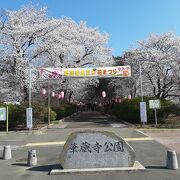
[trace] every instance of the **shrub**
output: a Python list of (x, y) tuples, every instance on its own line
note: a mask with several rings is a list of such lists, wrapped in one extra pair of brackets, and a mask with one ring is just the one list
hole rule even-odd
[[(33, 101), (32, 103), (33, 113), (33, 118), (34, 124), (33, 124), (36, 128), (37, 124), (43, 123), (47, 123), (48, 121), (48, 107), (41, 103), (37, 101)], [(54, 112), (51, 108), (51, 121), (55, 120), (57, 115), (56, 112)], [(28, 103), (27, 102), (23, 102), (21, 106), (25, 107), (24, 108), (28, 107)]]
[[(26, 127), (26, 109), (28, 106), (28, 102), (24, 101), (26, 102), (21, 103), (21, 105), (14, 105), (10, 104), (8, 105), (9, 113), (8, 112), (9, 118), (9, 126), (10, 128), (14, 128), (18, 126), (21, 126)], [(33, 114), (33, 127), (34, 127), (38, 126), (36, 125), (42, 123), (47, 123), (48, 119), (48, 107), (43, 104), (38, 102), (39, 101), (34, 101), (32, 102)], [(52, 109), (51, 111), (51, 119), (52, 121), (56, 119), (57, 114)], [(5, 126), (5, 122), (1, 121), (0, 124), (1, 127), (3, 127)], [(7, 105), (3, 103), (0, 103), (0, 107), (6, 107)]]
[(124, 101), (120, 104), (115, 104), (114, 109), (113, 111), (116, 116), (119, 117), (119, 118), (132, 123), (138, 123), (139, 121), (139, 105), (140, 99), (138, 98), (137, 98), (130, 100), (126, 100)]
[[(51, 121), (55, 121), (57, 116), (57, 113), (51, 109), (50, 114), (51, 112), (50, 116), (51, 120), (50, 118)], [(48, 120), (48, 112), (49, 114), (48, 110), (49, 112), (48, 108), (46, 108), (44, 113), (45, 113), (43, 118), (43, 122), (46, 122), (47, 124)], [(42, 121), (41, 122), (42, 124)]]
[[(127, 100), (127, 99), (123, 101), (123, 102), (119, 104), (115, 104), (114, 108), (108, 111), (110, 111), (115, 115), (121, 119), (132, 123), (140, 123), (140, 106), (141, 98), (133, 98), (135, 99)], [(168, 100), (162, 99), (160, 99), (161, 103), (161, 108), (157, 110), (157, 113), (158, 123), (164, 123), (169, 114), (172, 114), (179, 115), (180, 110), (179, 106)], [(147, 117), (148, 123), (154, 123), (154, 110), (149, 108), (148, 100), (155, 99), (154, 97), (144, 97), (144, 101), (146, 102), (147, 106)]]
[[(22, 125), (24, 125), (25, 121), (24, 120), (25, 114), (24, 109), (20, 106), (22, 105), (17, 105), (7, 104), (9, 105), (2, 103), (0, 103), (0, 107), (7, 107), (8, 105), (8, 113), (9, 127), (12, 128), (13, 128), (21, 124)], [(0, 126), (5, 126), (6, 123), (5, 122), (1, 122)]]
[(66, 117), (73, 114), (75, 111), (75, 107), (70, 104), (61, 104), (60, 107), (54, 107), (53, 109), (57, 114), (57, 118), (58, 120), (64, 118), (62, 117)]

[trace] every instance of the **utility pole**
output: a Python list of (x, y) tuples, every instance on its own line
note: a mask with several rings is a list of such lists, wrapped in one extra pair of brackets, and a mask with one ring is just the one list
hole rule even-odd
[(31, 108), (31, 94), (32, 86), (31, 75), (32, 77), (31, 72), (31, 62), (29, 60), (29, 108)]
[(51, 92), (50, 85), (50, 80), (48, 80), (48, 127), (50, 127), (51, 116), (51, 112), (50, 101), (51, 94), (49, 93)]
[(33, 127), (33, 123), (32, 108), (31, 100), (32, 96), (31, 98), (32, 88), (32, 80), (31, 82), (32, 78), (31, 75), (32, 77), (31, 70), (31, 62), (29, 59), (29, 99), (28, 97), (29, 101), (29, 108), (26, 108), (26, 126), (30, 131)]
[(140, 115), (141, 121), (143, 124), (144, 126), (146, 121), (147, 123), (147, 113), (146, 106), (146, 102), (144, 102), (143, 95), (142, 79), (142, 69), (141, 64), (139, 59), (139, 69), (140, 73), (139, 71), (140, 75), (140, 83), (141, 95), (140, 110)]
[(143, 94), (142, 81), (142, 70), (141, 65), (139, 60), (139, 64), (140, 78), (140, 82), (141, 96), (141, 100), (143, 103)]

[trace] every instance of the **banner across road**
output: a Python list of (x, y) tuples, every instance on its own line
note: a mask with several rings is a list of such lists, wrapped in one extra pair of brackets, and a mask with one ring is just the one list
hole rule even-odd
[(40, 77), (43, 79), (57, 79), (63, 77), (100, 77), (98, 78), (107, 77), (130, 77), (131, 75), (131, 67), (129, 66), (117, 66), (113, 67), (106, 67), (88, 68), (41, 68), (40, 71)]

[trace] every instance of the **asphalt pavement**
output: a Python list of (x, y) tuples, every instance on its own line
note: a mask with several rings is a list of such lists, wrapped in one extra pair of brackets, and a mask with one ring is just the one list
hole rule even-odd
[[(58, 124), (55, 124), (45, 131), (36, 133), (24, 132), (19, 133), (17, 132), (11, 132), (8, 134), (0, 133), (0, 156), (2, 156), (2, 150), (4, 145), (11, 145), (13, 158), (10, 160), (6, 160), (0, 159), (0, 179), (11, 180), (22, 180), (26, 179), (33, 180), (39, 179), (40, 180), (46, 180), (48, 179), (55, 180), (59, 179), (64, 180), (110, 180), (120, 180), (118, 179), (127, 180), (152, 180), (156, 179), (161, 180), (180, 180), (180, 170), (172, 170), (166, 169), (166, 155), (168, 147), (165, 146), (154, 140), (145, 134), (137, 130), (133, 127), (113, 117), (97, 112), (81, 112), (65, 119), (65, 121)], [(79, 173), (59, 175), (49, 175), (50, 170), (59, 163), (59, 156), (62, 150), (64, 144), (68, 137), (73, 132), (86, 129), (108, 131), (113, 132), (119, 136), (126, 139), (130, 145), (134, 148), (136, 155), (136, 159), (147, 169), (142, 171), (118, 172), (88, 173)], [(37, 150), (38, 165), (34, 167), (27, 167), (27, 159), (28, 151), (33, 149)], [(178, 151), (177, 158), (180, 166), (180, 155)]]

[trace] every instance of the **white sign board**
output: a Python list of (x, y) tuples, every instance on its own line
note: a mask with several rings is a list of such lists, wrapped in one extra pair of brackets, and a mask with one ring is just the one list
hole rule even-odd
[(140, 116), (141, 122), (147, 122), (147, 115), (146, 106), (146, 102), (140, 102)]
[(160, 107), (160, 100), (149, 100), (149, 108), (152, 109), (159, 109)]
[(0, 121), (5, 121), (6, 119), (6, 108), (0, 108)]
[(26, 125), (27, 128), (32, 129), (33, 125), (32, 124), (32, 108), (26, 108), (26, 123), (27, 127)]

